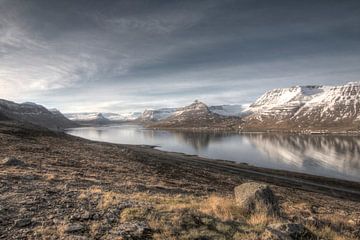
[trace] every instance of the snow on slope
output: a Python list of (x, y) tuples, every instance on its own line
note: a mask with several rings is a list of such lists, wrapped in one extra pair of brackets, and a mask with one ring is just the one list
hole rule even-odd
[(245, 110), (254, 113), (260, 113), (263, 115), (272, 114), (276, 113), (281, 115), (285, 115), (292, 114), (307, 102), (317, 96), (321, 95), (325, 91), (326, 87), (320, 86), (296, 86), (294, 87), (277, 89), (271, 90), (267, 92), (259, 98)]
[(141, 116), (141, 112), (128, 112), (126, 113), (103, 113), (103, 116), (108, 119), (112, 121), (129, 121), (134, 120)]
[(66, 113), (65, 116), (71, 120), (76, 121), (93, 121), (99, 118), (99, 114), (101, 114), (101, 117), (111, 121), (129, 121), (137, 119), (141, 114), (140, 112), (119, 113), (110, 113), (90, 112), (84, 112), (80, 113)]
[(337, 121), (345, 119), (356, 120), (354, 119), (359, 119), (360, 103), (360, 83), (353, 82), (340, 86), (297, 86), (289, 88), (275, 89), (267, 92), (263, 95), (245, 110), (251, 114), (250, 118), (255, 118), (262, 121), (264, 117), (271, 117), (279, 119), (305, 120), (312, 121)]
[(245, 113), (244, 112), (245, 109), (243, 105), (219, 105), (217, 106), (210, 106), (209, 109), (210, 111), (219, 115), (226, 116), (241, 116)]
[(139, 119), (143, 121), (159, 121), (167, 118), (173, 114), (178, 109), (174, 108), (160, 108), (162, 109), (150, 110), (145, 110), (142, 114)]
[(164, 120), (170, 117), (175, 117), (184, 114), (194, 114), (194, 115), (214, 113), (223, 116), (242, 116), (245, 108), (241, 105), (223, 105), (211, 106), (209, 107), (205, 104), (197, 100), (196, 100), (190, 105), (185, 107), (175, 108), (163, 108), (155, 110), (145, 110), (143, 114), (141, 115), (140, 119), (144, 121), (148, 120), (153, 121), (159, 121)]
[(190, 114), (194, 115), (209, 114), (210, 112), (210, 111), (206, 104), (203, 103), (197, 100), (196, 99), (193, 103), (187, 106), (179, 108), (170, 116), (173, 117), (179, 116), (185, 114), (191, 115)]

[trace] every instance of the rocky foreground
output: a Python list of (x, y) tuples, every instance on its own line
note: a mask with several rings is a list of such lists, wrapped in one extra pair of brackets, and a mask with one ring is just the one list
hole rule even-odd
[(4, 159), (0, 164), (0, 239), (338, 239), (360, 239), (360, 184), (278, 171), (274, 171), (226, 162), (214, 161), (173, 153), (166, 153), (144, 146), (130, 146), (95, 142), (48, 131), (39, 131), (3, 121), (0, 125), (0, 159)]

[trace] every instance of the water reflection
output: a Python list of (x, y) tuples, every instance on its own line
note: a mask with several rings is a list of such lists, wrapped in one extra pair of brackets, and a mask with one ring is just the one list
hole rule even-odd
[(303, 135), (293, 135), (271, 134), (255, 134), (247, 136), (252, 144), (260, 151), (269, 158), (279, 162), (284, 162), (292, 168), (301, 169), (305, 172), (314, 174), (323, 175), (322, 171), (327, 171), (326, 175), (337, 177), (348, 176), (352, 176), (359, 180), (360, 166), (360, 138), (356, 136), (339, 136)]
[(100, 127), (80, 128), (69, 130), (70, 134), (94, 140), (130, 144), (140, 144), (157, 145), (161, 150), (181, 152), (217, 159), (225, 159), (240, 162), (245, 162), (257, 166), (303, 172), (312, 174), (346, 179), (360, 181), (360, 137), (352, 136), (297, 135), (273, 134), (240, 134), (218, 133), (205, 133), (174, 131), (154, 130), (145, 129), (140, 126), (128, 125), (119, 125), (121, 126)]

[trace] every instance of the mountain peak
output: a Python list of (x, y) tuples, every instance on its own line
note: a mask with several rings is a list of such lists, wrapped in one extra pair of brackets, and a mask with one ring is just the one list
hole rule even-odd
[(202, 109), (206, 108), (206, 109), (208, 108), (206, 104), (198, 100), (196, 100), (191, 104), (189, 105), (184, 107), (183, 109), (187, 109), (185, 108), (191, 109), (195, 108), (196, 109)]

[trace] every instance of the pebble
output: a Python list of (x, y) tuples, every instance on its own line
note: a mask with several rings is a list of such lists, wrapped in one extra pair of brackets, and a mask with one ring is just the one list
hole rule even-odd
[(83, 230), (84, 230), (84, 226), (78, 223), (71, 223), (73, 224), (69, 224), (65, 225), (64, 232), (66, 233), (70, 233), (79, 232)]
[(24, 227), (29, 226), (32, 222), (30, 218), (25, 218), (23, 219), (19, 219), (15, 221), (15, 226), (20, 228)]

